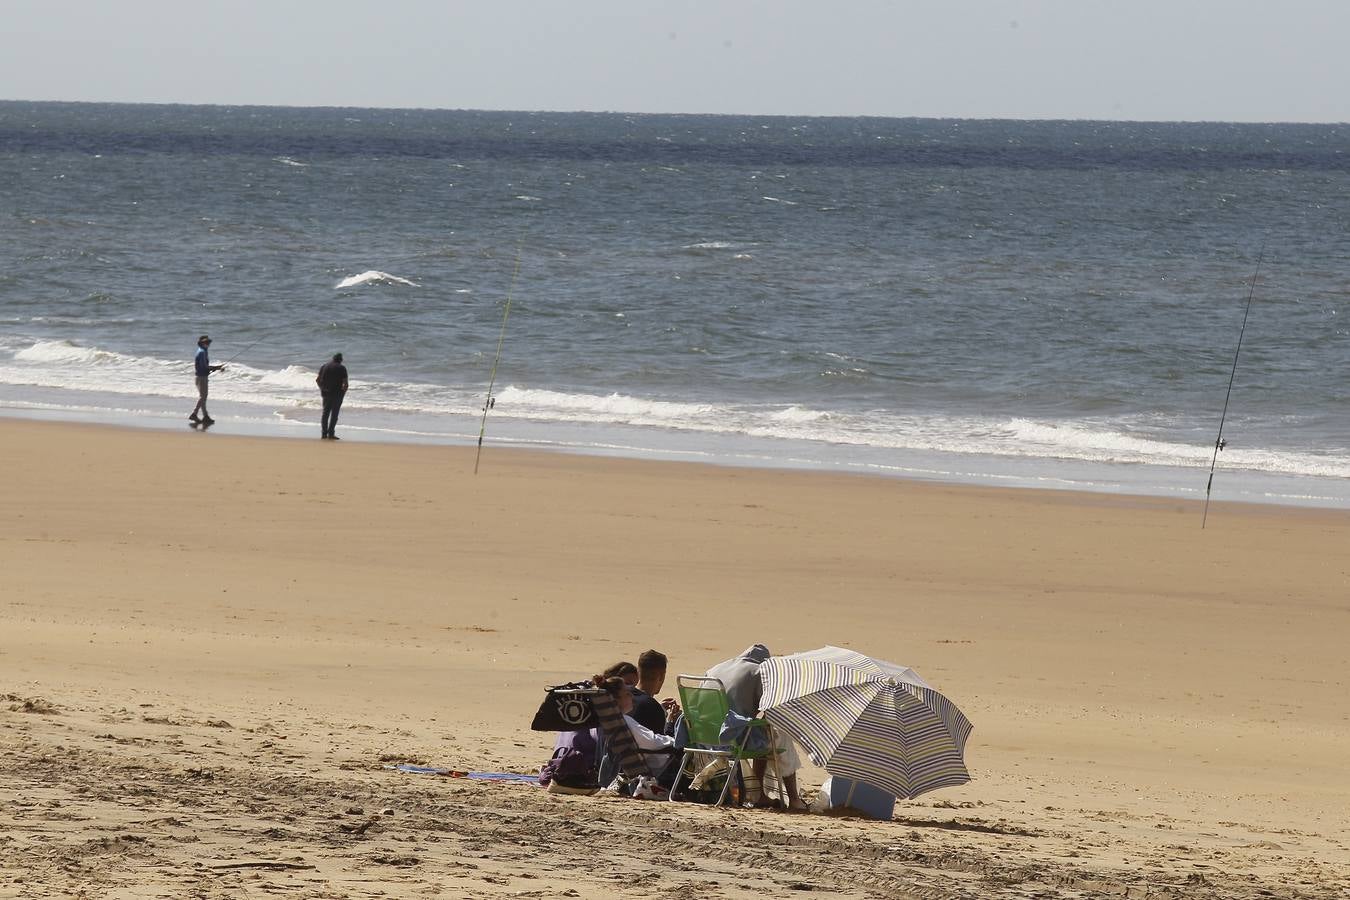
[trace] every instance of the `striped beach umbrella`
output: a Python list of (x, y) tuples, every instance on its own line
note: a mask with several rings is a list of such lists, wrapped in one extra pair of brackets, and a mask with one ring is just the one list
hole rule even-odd
[(966, 783), (971, 780), (963, 759), (964, 745), (973, 727), (957, 707), (909, 668), (873, 659), (850, 650), (829, 646), (820, 649), (767, 659), (757, 670), (763, 687), (761, 703), (764, 718), (801, 744), (814, 762), (833, 775), (861, 781), (903, 798), (913, 798), (934, 789)]

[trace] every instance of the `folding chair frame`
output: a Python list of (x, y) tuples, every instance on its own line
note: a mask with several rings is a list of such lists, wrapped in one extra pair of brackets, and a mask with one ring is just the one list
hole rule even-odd
[[(767, 759), (778, 785), (778, 802), (787, 809), (786, 788), (779, 767), (778, 757), (781, 752), (771, 723), (761, 719), (751, 719), (738, 743), (733, 744), (697, 742), (691, 728), (689, 745), (684, 750), (676, 776), (675, 787), (687, 773), (686, 768), (691, 753), (728, 760), (731, 767), (716, 805), (722, 806), (729, 793), (733, 777), (740, 777), (740, 764), (741, 760)], [(730, 707), (723, 681), (713, 677), (681, 674), (677, 676), (677, 688), (688, 725), (689, 711), (693, 706), (689, 701), (688, 691), (717, 691), (721, 696), (723, 722)], [(745, 749), (751, 733), (754, 729), (763, 729), (767, 735), (770, 748), (766, 751), (749, 751)], [(675, 801), (676, 790), (671, 789), (669, 800)]]

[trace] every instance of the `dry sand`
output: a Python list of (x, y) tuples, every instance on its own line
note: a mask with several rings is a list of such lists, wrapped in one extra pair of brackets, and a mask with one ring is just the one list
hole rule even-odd
[[(764, 897), (1015, 897), (1350, 897), (1349, 514), (1214, 504), (1204, 531), (1195, 503), (1034, 491), (997, 491), (815, 473), (769, 472), (487, 450), (477, 477), (468, 449), (308, 441), (142, 431), (0, 419), (0, 897)], [(397, 773), (381, 766), (404, 760), (458, 769), (532, 771), (547, 757), (553, 736), (527, 730), (543, 688), (657, 646), (679, 671), (698, 671), (758, 640), (782, 653), (836, 643), (912, 666), (957, 701), (976, 726), (967, 750), (973, 782), (898, 805), (893, 823), (547, 794), (532, 787)]]

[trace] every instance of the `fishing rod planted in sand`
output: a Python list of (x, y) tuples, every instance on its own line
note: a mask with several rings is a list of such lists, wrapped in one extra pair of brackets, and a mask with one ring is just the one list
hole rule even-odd
[(1264, 255), (1265, 245), (1263, 241), (1249, 290), (1249, 294), (1236, 347), (1226, 395), (1217, 435), (1207, 484), (1204, 511), (1202, 518), (1202, 530), (1205, 526), (1218, 453), (1227, 445), (1223, 437), (1223, 431), (1246, 326), (1251, 309), (1256, 285)]
[(495, 357), (491, 369), (487, 395), (484, 403), (473, 473), (477, 474), (481, 455), (488, 413), (495, 405), (495, 398), (493, 394), (496, 373), (501, 356), (512, 299), (520, 269), (521, 257), (521, 249), (518, 245), (513, 275), (506, 299)]

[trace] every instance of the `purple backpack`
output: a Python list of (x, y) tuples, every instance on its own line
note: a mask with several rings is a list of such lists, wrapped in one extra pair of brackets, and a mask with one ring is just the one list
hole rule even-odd
[(552, 757), (540, 770), (539, 783), (544, 787), (554, 780), (563, 787), (578, 788), (592, 788), (597, 786), (597, 768), (599, 752), (598, 734), (596, 729), (583, 729), (574, 731), (566, 731), (559, 734)]

